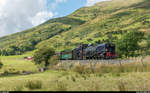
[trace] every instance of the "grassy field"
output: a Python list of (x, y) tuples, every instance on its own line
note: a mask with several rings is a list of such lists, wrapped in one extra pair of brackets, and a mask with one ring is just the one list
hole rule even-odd
[[(93, 75), (94, 74), (88, 75), (81, 75), (69, 72), (68, 72), (49, 71), (48, 71), (44, 73), (34, 74), (35, 75), (20, 76), (6, 77), (0, 78), (0, 90), (3, 91), (9, 90), (10, 91), (29, 91), (27, 90), (36, 91), (148, 91), (150, 90), (149, 85), (150, 87), (150, 81), (149, 76), (150, 78), (150, 73), (148, 72), (138, 73), (124, 73), (117, 75), (112, 75), (111, 73), (107, 74)], [(42, 88), (40, 89), (36, 89), (32, 90), (25, 87), (23, 86), (30, 80), (34, 82), (34, 81), (39, 80), (42, 84)], [(124, 87), (125, 88), (120, 88), (120, 87)]]
[(37, 71), (37, 67), (35, 66), (33, 62), (25, 60), (24, 59), (24, 55), (20, 56), (10, 56), (6, 57), (2, 56), (0, 58), (2, 62), (4, 65), (2, 69), (0, 69), (0, 71), (1, 73), (6, 70), (13, 69), (15, 69), (17, 71), (24, 71), (22, 70), (26, 71), (30, 71), (35, 72)]
[[(0, 91), (47, 91), (149, 91), (150, 89), (150, 68), (148, 67), (147, 66), (147, 70), (131, 72), (129, 71), (130, 72), (112, 73), (111, 72), (105, 73), (98, 73), (84, 74), (80, 74), (76, 72), (68, 71), (59, 71), (49, 70), (43, 73), (37, 73), (29, 75), (20, 75), (6, 76), (0, 77)], [(17, 69), (15, 70), (21, 71), (23, 70), (36, 72), (37, 70), (36, 66), (31, 62), (29, 61), (25, 61), (23, 58), (23, 56), (11, 56), (7, 57), (1, 57), (1, 59), (4, 65), (0, 72), (2, 72), (5, 70), (12, 68)]]

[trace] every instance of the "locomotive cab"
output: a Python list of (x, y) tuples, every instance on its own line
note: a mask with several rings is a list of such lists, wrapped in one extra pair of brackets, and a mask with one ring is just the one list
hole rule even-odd
[(109, 59), (113, 59), (117, 57), (115, 46), (114, 44), (106, 44), (106, 58)]

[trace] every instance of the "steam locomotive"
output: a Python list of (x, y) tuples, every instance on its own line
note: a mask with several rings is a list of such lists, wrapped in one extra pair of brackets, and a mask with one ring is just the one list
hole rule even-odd
[(113, 59), (117, 58), (117, 54), (116, 52), (115, 45), (111, 43), (102, 43), (104, 44), (99, 44), (95, 46), (96, 45), (91, 44), (87, 45), (88, 44), (82, 44), (80, 45), (76, 48), (71, 51), (63, 51), (57, 54), (59, 56), (60, 60), (85, 60), (96, 59), (94, 60), (99, 59)]

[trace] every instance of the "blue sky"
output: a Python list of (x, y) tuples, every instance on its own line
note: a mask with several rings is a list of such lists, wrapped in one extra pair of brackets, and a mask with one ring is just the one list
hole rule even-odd
[(64, 16), (68, 15), (72, 13), (76, 10), (82, 7), (87, 6), (91, 6), (98, 2), (103, 1), (107, 1), (105, 0), (0, 0), (0, 37), (14, 33), (23, 31), (28, 29), (39, 25), (50, 19)]
[(67, 0), (66, 2), (62, 2), (57, 5), (54, 9), (51, 9), (51, 4), (55, 2), (55, 0), (47, 0), (48, 4), (47, 5), (48, 10), (54, 12), (56, 12), (58, 14), (54, 17), (60, 17), (68, 15), (72, 13), (76, 10), (84, 6), (85, 6), (86, 2), (86, 0)]

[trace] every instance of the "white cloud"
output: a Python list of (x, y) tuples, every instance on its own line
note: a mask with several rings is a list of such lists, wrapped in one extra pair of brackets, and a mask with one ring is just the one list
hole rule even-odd
[(98, 2), (107, 1), (111, 1), (109, 0), (87, 0), (86, 5), (87, 6), (91, 6)]
[(36, 26), (44, 22), (49, 18), (51, 18), (55, 15), (51, 12), (43, 11), (38, 13), (37, 12), (36, 16), (35, 16), (31, 19), (29, 20), (32, 20), (32, 24), (35, 26)]
[(0, 0), (0, 36), (2, 36), (13, 33), (21, 31), (32, 27), (38, 25), (42, 23), (48, 19), (53, 17), (55, 15), (51, 12), (48, 12), (46, 9), (46, 0)]

